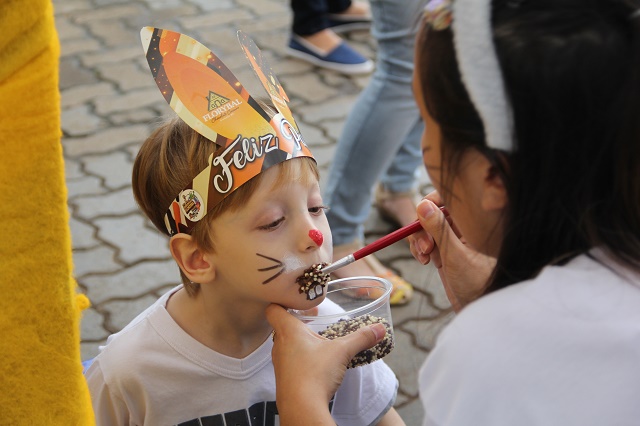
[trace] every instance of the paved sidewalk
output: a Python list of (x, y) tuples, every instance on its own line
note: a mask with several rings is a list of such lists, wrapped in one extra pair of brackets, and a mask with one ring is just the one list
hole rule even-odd
[[(368, 77), (349, 77), (316, 68), (284, 55), (290, 19), (288, 0), (54, 0), (57, 26), (62, 47), (60, 70), (63, 140), (74, 252), (75, 274), (80, 287), (90, 298), (92, 305), (84, 314), (82, 322), (82, 359), (93, 357), (108, 335), (119, 330), (160, 295), (179, 281), (178, 271), (168, 252), (166, 239), (139, 213), (132, 196), (130, 181), (132, 162), (140, 144), (150, 132), (159, 116), (171, 113), (149, 73), (139, 39), (140, 28), (149, 25), (180, 31), (198, 39), (217, 53), (253, 94), (261, 93), (235, 38), (235, 29), (241, 29), (251, 35), (269, 59), (292, 101), (291, 106), (305, 138), (319, 162), (324, 181), (345, 118), (359, 92), (367, 83)], [(417, 395), (416, 372), (433, 344), (436, 335), (449, 317), (448, 304), (434, 269), (416, 264), (404, 241), (381, 252), (380, 257), (385, 264), (416, 285), (416, 297), (408, 306), (392, 308), (397, 348), (386, 359), (401, 381), (396, 407), (408, 425), (419, 425), (422, 412)], [(352, 34), (348, 38), (353, 46), (367, 57), (375, 58), (375, 44), (366, 31)], [(367, 241), (372, 240), (393, 230), (373, 211), (367, 225)]]

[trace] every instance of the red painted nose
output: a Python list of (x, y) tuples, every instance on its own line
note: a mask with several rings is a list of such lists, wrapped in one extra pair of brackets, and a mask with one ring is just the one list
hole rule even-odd
[(318, 230), (314, 229), (309, 231), (309, 237), (317, 244), (315, 245), (321, 246), (323, 242), (324, 238), (322, 233)]

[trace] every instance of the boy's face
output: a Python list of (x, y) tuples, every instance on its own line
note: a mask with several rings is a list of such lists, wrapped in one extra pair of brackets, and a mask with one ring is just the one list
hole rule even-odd
[(262, 180), (247, 204), (234, 211), (227, 211), (213, 221), (213, 233), (215, 252), (211, 254), (215, 268), (215, 281), (222, 287), (218, 287), (222, 294), (229, 299), (230, 303), (238, 302), (277, 303), (289, 308), (308, 309), (317, 305), (324, 299), (324, 295), (308, 301), (306, 294), (300, 293), (296, 279), (307, 268), (316, 263), (332, 261), (332, 239), (317, 180), (313, 176), (299, 180), (301, 172), (306, 173), (306, 169), (300, 167), (302, 162), (295, 159), (290, 163), (296, 163), (293, 169), (294, 178), (278, 186), (274, 184), (278, 175), (278, 165), (263, 173)]

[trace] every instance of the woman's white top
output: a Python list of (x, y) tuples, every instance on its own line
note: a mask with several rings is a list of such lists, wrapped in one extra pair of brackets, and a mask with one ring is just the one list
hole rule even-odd
[(583, 255), (562, 266), (546, 267), (535, 279), (517, 284), (483, 297), (464, 308), (442, 332), (434, 349), (421, 368), (419, 378), (420, 395), (425, 411), (424, 425), (453, 426), (463, 425), (512, 426), (541, 425), (583, 426), (588, 425), (607, 426), (640, 425), (640, 274), (633, 273), (608, 259), (597, 249), (591, 253), (602, 263)]

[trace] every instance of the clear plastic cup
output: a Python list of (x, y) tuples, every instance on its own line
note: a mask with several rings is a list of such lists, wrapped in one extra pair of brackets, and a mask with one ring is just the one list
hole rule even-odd
[(361, 352), (352, 359), (349, 368), (368, 364), (384, 357), (393, 349), (394, 343), (392, 321), (389, 301), (392, 285), (388, 280), (378, 277), (362, 276), (344, 278), (331, 281), (327, 284), (325, 300), (316, 308), (304, 311), (290, 309), (291, 313), (309, 326), (312, 330), (325, 337), (331, 339), (351, 333), (361, 327), (375, 323), (382, 323), (386, 328), (387, 333), (381, 342), (372, 348)]

